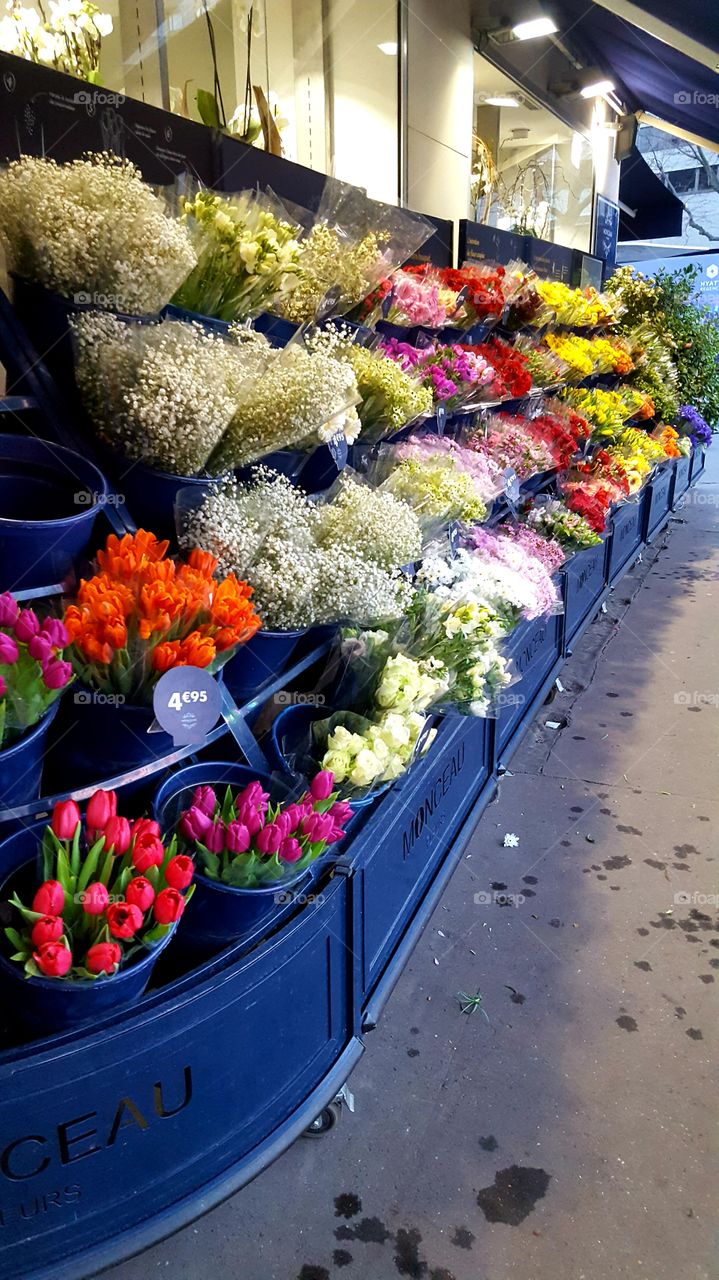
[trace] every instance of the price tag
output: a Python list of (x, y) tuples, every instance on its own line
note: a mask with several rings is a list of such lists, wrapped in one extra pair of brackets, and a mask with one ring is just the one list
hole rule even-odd
[(164, 730), (171, 735), (175, 746), (202, 742), (220, 718), (222, 699), (221, 691), (215, 679), (206, 670), (191, 666), (173, 668), (163, 674), (155, 688), (153, 698), (153, 708), (156, 719)]
[(520, 493), (520, 481), (515, 469), (512, 467), (508, 467), (503, 470), (505, 496), (510, 504), (515, 504), (519, 501)]
[(337, 431), (330, 439), (327, 444), (338, 470), (342, 470), (346, 466), (348, 458), (348, 447), (346, 437), (342, 431)]
[(455, 558), (460, 546), (461, 526), (459, 522), (455, 521), (450, 524), (448, 531), (450, 550), (453, 558)]
[(447, 412), (445, 404), (439, 404), (436, 411), (437, 429), (439, 436), (443, 436), (446, 428), (447, 420)]

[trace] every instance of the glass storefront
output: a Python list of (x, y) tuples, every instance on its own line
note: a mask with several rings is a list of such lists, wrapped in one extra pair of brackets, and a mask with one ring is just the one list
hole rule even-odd
[(471, 218), (491, 226), (584, 250), (589, 250), (593, 194), (593, 152), (591, 138), (570, 128), (483, 57), (474, 54), (474, 125)]

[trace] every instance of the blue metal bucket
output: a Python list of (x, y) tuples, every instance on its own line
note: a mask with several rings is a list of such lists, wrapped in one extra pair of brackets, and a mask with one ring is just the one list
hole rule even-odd
[[(153, 815), (165, 836), (173, 830), (182, 812), (190, 806), (195, 788), (203, 784), (214, 787), (220, 800), (227, 786), (235, 790), (241, 790), (253, 781), (259, 781), (264, 789), (273, 793), (273, 799), (285, 797), (277, 797), (277, 785), (269, 774), (260, 772), (240, 763), (223, 761), (205, 761), (182, 767), (164, 779), (153, 797)], [(282, 789), (288, 791), (281, 783)]]
[(96, 693), (76, 684), (63, 702), (47, 747), (48, 770), (54, 791), (70, 791), (136, 769), (170, 752), (173, 748), (171, 736), (163, 731), (152, 733), (148, 732), (155, 718), (152, 708), (108, 701), (108, 696)]
[(193, 882), (195, 889), (191, 903), (179, 923), (177, 947), (189, 957), (216, 953), (233, 944), (239, 939), (253, 932), (261, 925), (269, 925), (274, 917), (284, 911), (301, 884), (310, 884), (312, 873), (309, 869), (293, 875), (289, 864), (287, 879), (265, 887), (250, 889), (234, 888), (210, 879), (198, 871)]
[(56, 701), (37, 724), (12, 745), (0, 751), (0, 810), (22, 805), (39, 797), (46, 738), (51, 724), (58, 710), (59, 702)]
[[(144, 992), (158, 956), (175, 934), (174, 929), (143, 956), (113, 977), (94, 980), (69, 980), (46, 978), (26, 978), (20, 965), (9, 960), (4, 952), (5, 943), (0, 943), (0, 988), (15, 1020), (25, 1029), (36, 1036), (52, 1034), (123, 1009), (135, 1003)], [(12, 835), (0, 844), (0, 866), (4, 881), (0, 885), (0, 901), (6, 901), (15, 887), (26, 881), (31, 886), (37, 875), (37, 854), (46, 822), (40, 821)], [(23, 897), (29, 897), (26, 888)]]
[(294, 323), (269, 313), (262, 313), (253, 320), (253, 326), (256, 331), (263, 334), (274, 347), (284, 347), (289, 343), (296, 333), (300, 326)]
[(175, 503), (180, 490), (191, 490), (199, 500), (212, 489), (216, 481), (209, 477), (186, 477), (165, 472), (138, 462), (132, 462), (126, 459), (116, 459), (113, 466), (114, 479), (118, 491), (125, 501), (129, 513), (138, 526), (154, 533), (160, 538), (176, 541)]
[(90, 461), (71, 450), (44, 440), (13, 435), (1, 435), (0, 440), (0, 590), (24, 590), (56, 584), (63, 581), (90, 543), (96, 519), (106, 498), (108, 487), (104, 476)]
[(264, 685), (288, 667), (291, 656), (306, 633), (304, 629), (288, 631), (258, 631), (246, 644), (242, 645), (237, 653), (223, 669), (225, 683), (237, 702), (247, 701)]
[[(266, 747), (266, 754), (270, 764), (290, 777), (296, 776), (288, 764), (288, 754), (302, 741), (314, 721), (325, 719), (332, 715), (332, 709), (325, 707), (320, 708), (306, 705), (293, 705), (284, 709), (276, 718), (271, 726), (269, 741)], [(385, 783), (370, 794), (348, 800), (355, 816), (368, 810), (383, 793), (389, 789), (390, 783)]]
[(176, 320), (198, 324), (209, 331), (224, 335), (228, 333), (230, 326), (229, 322), (192, 311), (180, 306), (170, 303), (165, 306), (160, 314), (162, 320)]

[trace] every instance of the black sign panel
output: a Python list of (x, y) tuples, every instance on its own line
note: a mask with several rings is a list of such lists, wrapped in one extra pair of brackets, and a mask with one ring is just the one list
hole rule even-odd
[(528, 238), (509, 232), (464, 219), (459, 222), (459, 246), (458, 259), (460, 266), (467, 262), (479, 262), (490, 261), (505, 265), (512, 260), (525, 260), (525, 245)]
[(422, 215), (435, 226), (436, 230), (408, 260), (411, 265), (422, 265), (427, 264), (441, 268), (452, 267), (454, 263), (454, 223), (450, 220), (436, 218), (429, 215)]

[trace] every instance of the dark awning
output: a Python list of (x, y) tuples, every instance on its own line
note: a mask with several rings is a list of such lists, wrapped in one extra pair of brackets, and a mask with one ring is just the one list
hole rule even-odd
[[(560, 34), (572, 48), (581, 51), (582, 60), (597, 66), (614, 79), (619, 96), (625, 100), (632, 111), (644, 110), (673, 125), (703, 137), (719, 146), (719, 77), (716, 72), (602, 7), (584, 0), (557, 0), (555, 15), (562, 18)], [(687, 6), (660, 0), (659, 7), (646, 5), (647, 12), (664, 18), (679, 31), (700, 41), (708, 39), (714, 44), (718, 41), (716, 0), (692, 0)]]
[(634, 211), (636, 216), (629, 215), (620, 208), (619, 240), (654, 240), (681, 235), (684, 207), (680, 199), (669, 190), (656, 175), (635, 147), (629, 156), (622, 162), (619, 191), (620, 204)]

